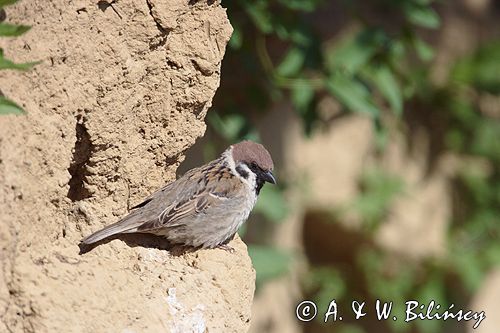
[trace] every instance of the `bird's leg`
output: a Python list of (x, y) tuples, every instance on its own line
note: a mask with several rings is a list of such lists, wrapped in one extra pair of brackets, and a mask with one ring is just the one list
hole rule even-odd
[(234, 237), (236, 233), (236, 232), (234, 233), (224, 241), (216, 247), (222, 249), (231, 253), (234, 253), (235, 251), (236, 250), (232, 247), (227, 244), (234, 238)]
[(216, 247), (218, 248), (226, 251), (230, 253), (234, 253), (235, 251), (236, 250), (232, 247), (226, 244), (220, 244)]

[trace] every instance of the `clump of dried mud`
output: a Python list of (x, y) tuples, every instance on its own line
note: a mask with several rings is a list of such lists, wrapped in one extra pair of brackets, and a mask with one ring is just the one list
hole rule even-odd
[(27, 115), (0, 117), (0, 332), (165, 332), (244, 331), (248, 329), (255, 276), (244, 244), (238, 239), (231, 243), (237, 253), (214, 250), (190, 252), (162, 250), (161, 241), (140, 236), (126, 241), (116, 239), (80, 257), (77, 244), (81, 237), (115, 221), (143, 197), (172, 179), (185, 151), (205, 132), (204, 118), (219, 84), (221, 62), (232, 30), (223, 8), (216, 2), (163, 0), (145, 0), (95, 1), (32, 0), (6, 8), (7, 22), (30, 24), (33, 29), (21, 38), (0, 41), (7, 56), (19, 62), (37, 60), (43, 61), (28, 73), (0, 71), (0, 86), (3, 93), (27, 109)]

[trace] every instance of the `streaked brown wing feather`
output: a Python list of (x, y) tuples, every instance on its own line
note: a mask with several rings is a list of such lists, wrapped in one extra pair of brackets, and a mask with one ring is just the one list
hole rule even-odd
[(229, 181), (233, 176), (227, 167), (222, 165), (220, 159), (201, 167), (193, 169), (177, 180), (168, 184), (148, 197), (141, 203), (135, 206), (130, 213), (119, 221), (83, 239), (82, 243), (90, 244), (115, 234), (135, 232), (154, 232), (158, 229), (185, 224), (189, 218), (197, 214), (202, 214), (211, 209), (220, 210), (228, 209), (222, 203), (230, 198), (234, 198), (236, 186), (242, 186), (242, 183)]
[(200, 193), (186, 200), (178, 202), (174, 207), (168, 207), (159, 215), (157, 219), (152, 220), (141, 225), (138, 229), (138, 231), (150, 231), (167, 226), (173, 227), (182, 224), (183, 221), (193, 215), (202, 213), (211, 207), (221, 204), (225, 200), (218, 195), (214, 195), (210, 192), (203, 192), (205, 193)]
[[(234, 190), (234, 183), (228, 180), (233, 177), (228, 170), (223, 170), (219, 169), (206, 170), (206, 172), (196, 172), (185, 175), (185, 179), (181, 185), (186, 187), (177, 198), (161, 211), (157, 211), (156, 215), (138, 227), (138, 231), (151, 231), (168, 226), (173, 227), (182, 224), (186, 219), (193, 215), (202, 213), (211, 207), (221, 204), (229, 198), (229, 194)], [(151, 200), (158, 200), (155, 197)]]

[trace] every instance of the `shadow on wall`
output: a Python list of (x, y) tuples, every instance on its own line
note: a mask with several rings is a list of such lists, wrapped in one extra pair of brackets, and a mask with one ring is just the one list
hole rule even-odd
[[(308, 211), (305, 215), (303, 221), (303, 239), (304, 251), (310, 264), (317, 267), (334, 267), (345, 277), (344, 281), (348, 281), (348, 290), (359, 299), (369, 303), (373, 302), (366, 288), (366, 282), (363, 274), (356, 263), (363, 249), (375, 247), (372, 241), (361, 232), (353, 229), (349, 230), (341, 224), (334, 221), (331, 213), (319, 211)], [(361, 321), (357, 322), (349, 316), (343, 315), (343, 324), (358, 324), (368, 332), (376, 333), (388, 332), (389, 328), (382, 321), (378, 321), (373, 318), (365, 318)], [(333, 326), (331, 322), (326, 324), (322, 322), (324, 318), (319, 319), (303, 325), (303, 332), (325, 332), (325, 326)], [(350, 309), (350, 300), (345, 299), (338, 304), (339, 309)], [(305, 293), (304, 299), (315, 299), (314, 293), (310, 294)], [(323, 309), (318, 309), (318, 313), (325, 313)], [(339, 295), (331, 295), (332, 300)]]
[[(364, 332), (377, 333), (382, 333), (394, 330), (384, 321), (379, 321), (370, 313), (360, 320), (356, 321), (351, 311), (344, 311), (342, 323), (330, 321), (324, 324), (324, 315), (327, 311), (329, 302), (333, 299), (337, 299), (338, 309), (351, 309), (351, 304), (353, 300), (365, 301), (367, 305), (375, 304), (376, 300), (368, 289), (373, 286), (373, 281), (368, 280), (366, 272), (361, 270), (360, 261), (366, 259), (367, 250), (378, 250), (377, 245), (363, 232), (347, 228), (337, 221), (330, 212), (311, 210), (306, 213), (303, 220), (303, 237), (304, 251), (309, 263), (316, 268), (334, 268), (343, 278), (344, 284), (343, 288), (349, 292), (338, 301), (339, 292), (327, 296), (328, 302), (322, 302), (318, 297), (317, 290), (306, 288), (302, 299), (315, 299), (318, 306), (318, 317), (311, 322), (303, 323), (302, 328), (303, 333), (330, 332), (342, 332), (351, 324)], [(466, 327), (458, 322), (449, 322), (445, 332), (466, 333)], [(415, 265), (409, 261), (401, 263), (401, 259), (395, 256), (393, 269), (397, 269), (398, 265)], [(391, 278), (391, 268), (385, 272), (387, 280)], [(408, 332), (419, 332), (415, 328)], [(381, 299), (381, 302), (392, 301)], [(301, 301), (297, 300), (296, 305)]]

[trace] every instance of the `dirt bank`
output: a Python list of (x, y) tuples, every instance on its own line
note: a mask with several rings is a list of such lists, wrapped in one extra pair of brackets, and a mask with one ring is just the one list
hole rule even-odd
[(30, 24), (33, 29), (22, 37), (0, 41), (6, 56), (18, 62), (37, 60), (43, 61), (28, 73), (0, 71), (0, 90), (27, 110), (26, 116), (0, 117), (0, 332), (163, 332), (246, 331), (249, 325), (250, 310), (254, 289), (254, 272), (244, 244), (239, 239), (230, 244), (238, 250), (233, 254), (218, 250), (182, 253), (179, 249), (164, 251), (162, 242), (154, 238), (141, 237), (111, 241), (80, 257), (77, 244), (81, 237), (115, 221), (143, 197), (172, 179), (185, 151), (205, 132), (204, 118), (219, 84), (221, 62), (232, 30), (224, 10), (218, 2), (164, 0), (96, 2), (52, 0), (22, 1), (6, 8), (7, 22)]

